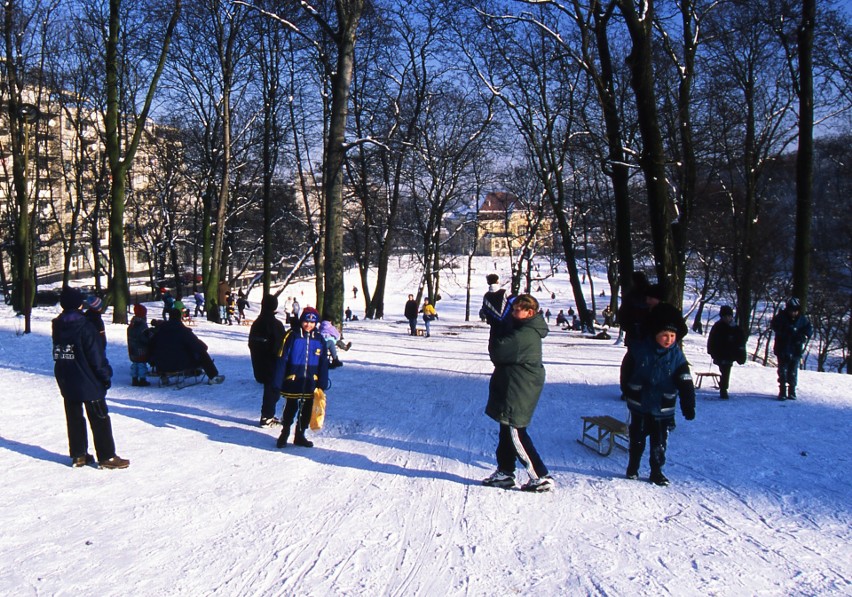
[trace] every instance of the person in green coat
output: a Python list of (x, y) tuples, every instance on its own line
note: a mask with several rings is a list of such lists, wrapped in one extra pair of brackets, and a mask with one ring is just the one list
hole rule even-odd
[(545, 375), (542, 359), (542, 339), (548, 334), (548, 327), (539, 311), (539, 302), (529, 294), (521, 294), (514, 300), (510, 317), (503, 321), (492, 323), (489, 341), (489, 356), (495, 367), (489, 386), (489, 399), (485, 410), (486, 414), (500, 424), (499, 438), (496, 451), (497, 471), (482, 481), (483, 485), (509, 489), (515, 486), (515, 470), (517, 461), (521, 462), (529, 475), (529, 481), (520, 488), (525, 491), (542, 492), (553, 490), (555, 484), (546, 466), (537, 452), (527, 431), (544, 385)]

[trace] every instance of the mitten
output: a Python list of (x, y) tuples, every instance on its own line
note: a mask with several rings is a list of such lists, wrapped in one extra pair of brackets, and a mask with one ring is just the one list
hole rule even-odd
[(685, 419), (689, 421), (694, 420), (695, 416), (695, 410), (693, 409), (684, 409), (683, 414)]

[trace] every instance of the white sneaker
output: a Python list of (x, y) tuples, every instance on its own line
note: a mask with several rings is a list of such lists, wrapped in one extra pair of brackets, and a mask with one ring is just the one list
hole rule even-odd
[(217, 375), (214, 377), (209, 379), (208, 382), (209, 385), (214, 385), (221, 384), (225, 380), (225, 376), (223, 375)]
[(482, 481), (482, 485), (503, 488), (511, 488), (515, 486), (515, 479), (513, 475), (505, 473), (499, 470), (498, 470)]
[(555, 487), (555, 482), (551, 476), (547, 475), (536, 479), (532, 479), (521, 487), (521, 491), (534, 492), (547, 492), (552, 491)]

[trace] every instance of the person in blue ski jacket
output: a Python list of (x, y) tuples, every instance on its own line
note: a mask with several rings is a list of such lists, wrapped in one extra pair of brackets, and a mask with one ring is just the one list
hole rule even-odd
[(55, 377), (64, 401), (70, 454), (73, 468), (95, 463), (95, 458), (88, 453), (88, 441), (86, 427), (86, 417), (91, 428), (98, 463), (101, 468), (114, 469), (128, 468), (130, 462), (116, 455), (111, 423), (105, 398), (107, 391), (111, 386), (112, 369), (106, 356), (105, 349), (99, 336), (99, 332), (80, 310), (83, 303), (83, 294), (78, 290), (67, 286), (61, 291), (60, 302), (63, 311), (52, 323), (52, 342)]
[(686, 420), (693, 420), (695, 416), (695, 391), (688, 362), (677, 343), (681, 320), (674, 316), (671, 321), (657, 320), (655, 328), (648, 330), (653, 334), (633, 344), (627, 354), (622, 371), (621, 388), (626, 398), (630, 413), (629, 436), (629, 458), (626, 476), (630, 479), (638, 479), (639, 468), (646, 442), (646, 438), (650, 438), (650, 482), (665, 487), (669, 482), (662, 470), (666, 460), (668, 433), (674, 420), (676, 403), (679, 396), (681, 409)]
[(801, 302), (798, 298), (792, 297), (786, 303), (786, 308), (773, 317), (770, 325), (775, 334), (773, 351), (777, 359), (777, 363), (779, 390), (778, 399), (783, 401), (787, 399), (796, 400), (797, 372), (808, 342), (813, 334), (813, 326), (807, 317), (802, 313)]
[(324, 391), (330, 386), (328, 376), (329, 364), (325, 340), (316, 329), (320, 319), (318, 311), (312, 307), (306, 307), (299, 315), (300, 326), (287, 332), (279, 351), (272, 382), (286, 400), (282, 416), (282, 430), (276, 444), (279, 449), (286, 446), (292, 424), (295, 419), (296, 425), (293, 445), (305, 447), (313, 447), (313, 443), (305, 437), (305, 432), (309, 427), (314, 398), (314, 391), (318, 388)]

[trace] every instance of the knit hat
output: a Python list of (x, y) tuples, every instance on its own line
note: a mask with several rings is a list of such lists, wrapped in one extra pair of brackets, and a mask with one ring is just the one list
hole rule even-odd
[(86, 297), (85, 302), (88, 309), (96, 310), (96, 311), (100, 310), (103, 305), (102, 299), (94, 295), (89, 295), (91, 296)]
[(719, 315), (720, 317), (731, 316), (732, 318), (733, 314), (733, 309), (728, 305), (724, 305), (720, 308)]
[(794, 297), (787, 300), (786, 305), (787, 309), (791, 310), (801, 310), (801, 303), (799, 299)]
[(79, 289), (66, 286), (62, 290), (60, 296), (60, 304), (64, 311), (73, 311), (79, 309), (83, 302), (83, 296)]
[(300, 317), (300, 322), (311, 322), (318, 323), (320, 319), (319, 312), (315, 308), (311, 307), (307, 307), (302, 310)]
[(138, 304), (134, 305), (134, 315), (142, 318), (146, 317), (147, 313), (147, 308), (142, 304)]

